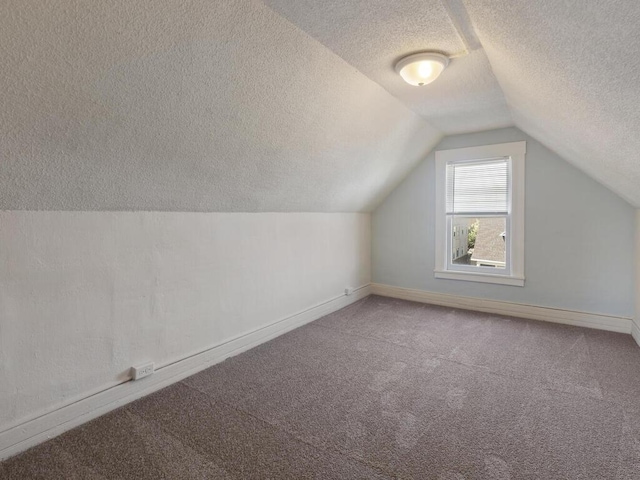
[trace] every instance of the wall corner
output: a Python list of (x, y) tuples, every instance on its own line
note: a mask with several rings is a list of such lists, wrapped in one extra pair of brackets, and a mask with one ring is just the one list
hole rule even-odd
[(635, 277), (634, 282), (635, 311), (632, 328), (632, 335), (640, 347), (640, 209), (637, 208), (635, 218), (635, 238), (634, 247)]

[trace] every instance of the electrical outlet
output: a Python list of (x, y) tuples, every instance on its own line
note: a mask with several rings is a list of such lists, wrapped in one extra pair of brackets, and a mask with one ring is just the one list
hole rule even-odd
[(133, 380), (138, 380), (142, 378), (146, 377), (154, 373), (154, 363), (150, 363), (138, 366), (131, 367), (131, 375)]
[(354, 290), (352, 287), (349, 287), (345, 288), (345, 295), (347, 295), (348, 296), (352, 294)]

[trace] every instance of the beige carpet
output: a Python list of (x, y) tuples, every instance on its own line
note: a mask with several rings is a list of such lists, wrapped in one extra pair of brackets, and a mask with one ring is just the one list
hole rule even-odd
[(231, 359), (0, 464), (0, 479), (130, 479), (307, 478), (328, 479), (411, 478), (449, 480), (472, 479), (640, 479), (640, 350), (629, 335), (495, 316), (371, 296), (349, 307)]

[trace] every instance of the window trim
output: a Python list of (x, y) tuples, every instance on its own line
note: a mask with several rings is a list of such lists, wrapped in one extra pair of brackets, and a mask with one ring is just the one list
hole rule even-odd
[[(525, 242), (524, 238), (525, 222), (525, 167), (526, 141), (514, 142), (436, 151), (435, 156), (436, 170), (435, 263), (434, 278), (480, 282), (516, 286), (524, 286), (524, 262)], [(447, 240), (449, 236), (447, 229), (446, 200), (446, 166), (448, 162), (461, 162), (494, 158), (508, 156), (511, 160), (511, 256), (510, 261), (511, 271), (504, 274), (451, 270), (447, 268)]]

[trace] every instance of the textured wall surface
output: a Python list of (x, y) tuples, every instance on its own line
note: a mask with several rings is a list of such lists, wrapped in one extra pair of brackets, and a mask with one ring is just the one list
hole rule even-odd
[(368, 211), (393, 188), (442, 136), (439, 132), (373, 81), (257, 0), (207, 1), (203, 0), (127, 1), (89, 2), (66, 0), (58, 1), (11, 1), (0, 4), (0, 209), (59, 210), (264, 211)]
[(435, 154), (430, 154), (384, 202), (372, 216), (373, 262), (373, 282), (428, 291), (492, 299), (541, 306), (629, 317), (634, 316), (634, 209), (622, 199), (578, 170), (533, 139), (515, 128), (487, 132), (447, 137), (435, 149), (447, 149), (525, 140), (527, 144), (525, 188), (525, 287), (517, 287), (438, 279), (434, 278), (435, 248), (434, 220), (435, 210)]
[(640, 83), (640, 36), (637, 31), (640, 20), (640, 2), (629, 0), (613, 0), (604, 2), (575, 0), (546, 0), (533, 2), (528, 0), (465, 0), (468, 11), (510, 107), (516, 126), (537, 139), (582, 170), (614, 190), (636, 206), (640, 206), (640, 114), (640, 96), (638, 90)]
[(0, 399), (0, 431), (66, 403), (125, 380), (130, 366), (152, 360), (160, 367), (344, 294), (345, 286), (359, 287), (370, 282), (370, 214), (266, 214), (82, 212), (0, 212)]

